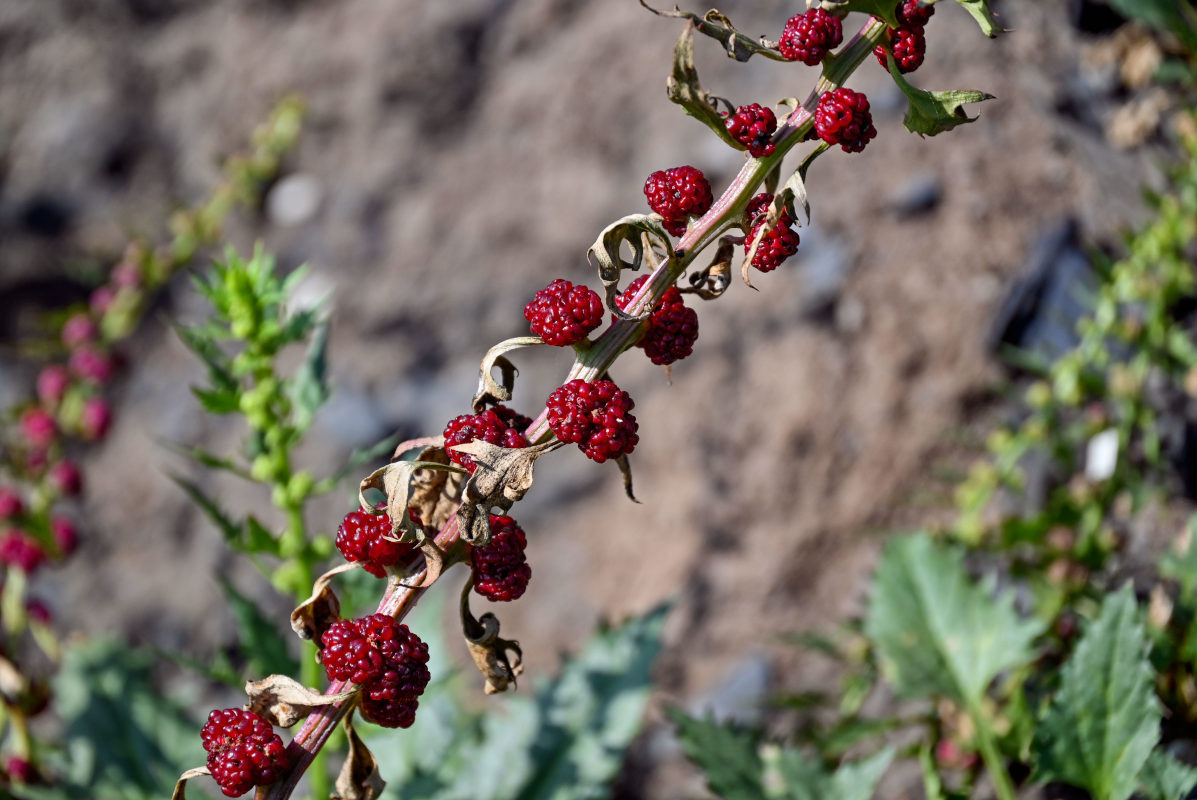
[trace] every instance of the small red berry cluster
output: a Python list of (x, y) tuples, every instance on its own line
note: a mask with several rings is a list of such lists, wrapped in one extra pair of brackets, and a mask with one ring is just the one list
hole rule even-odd
[(475, 592), (493, 602), (507, 602), (515, 600), (523, 595), (530, 581), (531, 569), (527, 562), (526, 554), (527, 540), (525, 532), (510, 516), (502, 516), (490, 514), (491, 542), (485, 547), (474, 547), (471, 552), (471, 562)]
[(408, 727), (414, 722), (418, 699), (431, 679), (427, 664), (429, 656), (427, 646), (416, 634), (387, 614), (377, 613), (363, 618), (336, 621), (323, 633), (320, 657), (330, 680), (348, 681), (362, 686), (361, 711), (364, 718), (385, 727)]
[[(795, 220), (787, 211), (783, 211), (776, 224), (765, 233), (751, 261), (751, 266), (759, 271), (767, 273), (774, 270), (785, 260), (796, 253), (800, 242), (799, 235), (791, 228)], [(767, 212), (775, 197), (768, 193), (761, 193), (750, 200), (746, 210), (744, 227), (747, 233), (744, 245), (746, 258), (751, 251), (752, 244), (756, 239), (767, 219)]]
[(235, 708), (211, 711), (201, 733), (202, 744), (207, 754), (207, 766), (222, 792), (229, 797), (239, 797), (256, 786), (264, 786), (276, 781), (288, 767), (287, 752), (279, 736), (265, 719), (253, 712)]
[(392, 535), (392, 525), (387, 515), (360, 509), (348, 514), (339, 526), (335, 540), (337, 548), (347, 561), (358, 563), (364, 570), (377, 577), (385, 577), (387, 568), (394, 566), (411, 557), (415, 551), (414, 545), (398, 542)]
[(898, 71), (905, 74), (914, 71), (923, 63), (926, 47), (925, 26), (934, 12), (934, 5), (920, 5), (919, 0), (904, 0), (898, 4), (895, 13), (900, 26), (896, 28), (887, 28), (889, 47), (878, 45), (874, 50), (874, 54), (880, 65), (887, 68), (887, 52), (892, 52)]

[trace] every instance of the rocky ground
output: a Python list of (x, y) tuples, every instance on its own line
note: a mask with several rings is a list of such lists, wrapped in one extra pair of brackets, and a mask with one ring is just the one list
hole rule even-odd
[[(624, 500), (617, 471), (562, 451), (520, 509), (535, 574), (529, 591), (503, 618), (525, 647), (530, 675), (544, 674), (603, 617), (620, 617), (672, 597), (676, 603), (658, 681), (664, 700), (745, 713), (770, 692), (827, 681), (826, 668), (777, 643), (777, 634), (827, 625), (856, 609), (881, 533), (925, 520), (946, 498), (926, 491), (929, 457), (989, 403), (998, 373), (985, 343), (991, 321), (1038, 233), (1072, 215), (1087, 239), (1106, 243), (1142, 213), (1139, 187), (1155, 183), (1169, 123), (1165, 100), (1142, 87), (1135, 36), (1113, 29), (1101, 5), (1060, 0), (1003, 0), (994, 4), (1010, 34), (987, 42), (965, 12), (945, 1), (928, 27), (929, 55), (915, 82), (926, 88), (977, 88), (997, 97), (977, 107), (979, 122), (925, 141), (901, 129), (902, 97), (876, 63), (866, 63), (851, 84), (870, 95), (880, 134), (862, 155), (828, 154), (808, 176), (813, 220), (794, 263), (699, 309), (701, 333), (695, 355), (666, 374), (631, 352), (615, 376), (636, 398), (642, 438), (633, 459), (639, 505)], [(0, 296), (4, 308), (2, 394), (9, 401), (32, 373), (14, 354), (14, 337), (35, 310), (82, 297), (89, 270), (115, 255), (129, 232), (161, 234), (168, 209), (204, 196), (221, 164), (283, 93), (299, 91), (310, 105), (305, 135), (287, 165), (289, 191), (231, 226), (229, 240), (244, 251), (260, 238), (286, 268), (309, 263), (312, 291), (332, 290), (334, 396), (305, 456), (319, 473), (335, 470), (350, 449), (394, 432), (433, 433), (469, 406), (479, 359), (492, 342), (523, 332), (522, 306), (536, 289), (558, 276), (595, 283), (584, 252), (606, 222), (643, 209), (642, 180), (652, 170), (691, 162), (719, 185), (735, 174), (741, 158), (666, 101), (663, 90), (678, 25), (652, 16), (632, 0), (461, 0), (451, 3), (369, 0), (7, 0), (0, 9)], [(263, 591), (166, 476), (189, 468), (158, 445), (161, 438), (232, 448), (240, 431), (203, 415), (187, 389), (202, 373), (164, 326), (167, 315), (196, 320), (203, 310), (182, 280), (130, 345), (115, 428), (103, 447), (89, 451), (85, 554), (48, 580), (64, 624), (200, 654), (233, 635), (213, 574), (231, 574), (246, 591)], [(806, 95), (815, 71), (756, 59), (736, 65), (703, 40), (698, 63), (706, 85), (739, 103)], [(694, 775), (638, 757), (621, 797), (679, 797), (698, 791)], [(515, 404), (534, 412), (568, 366), (561, 353), (535, 352), (523, 360)], [(746, 32), (775, 36), (798, 4), (763, 0), (721, 5)], [(331, 529), (347, 508), (348, 492), (319, 508), (321, 524)], [(238, 486), (212, 483), (234, 506), (262, 502)]]

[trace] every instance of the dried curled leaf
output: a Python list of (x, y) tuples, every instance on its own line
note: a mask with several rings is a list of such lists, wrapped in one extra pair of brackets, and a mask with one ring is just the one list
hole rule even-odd
[[(536, 336), (510, 338), (497, 344), (490, 349), (482, 360), (478, 388), (473, 400), (473, 410), (480, 413), (489, 403), (507, 402), (511, 399), (515, 376), (519, 373), (512, 363), (506, 358), (505, 354), (517, 349), (545, 344), (543, 340)], [(500, 383), (494, 380), (493, 372), (497, 368), (500, 373)]]
[(727, 289), (731, 281), (731, 265), (735, 249), (735, 244), (730, 238), (725, 237), (720, 239), (719, 244), (711, 264), (700, 272), (692, 273), (689, 277), (691, 287), (680, 289), (684, 293), (693, 293), (705, 300), (711, 300), (720, 297)]
[(349, 750), (335, 784), (336, 792), (332, 800), (374, 800), (380, 796), (386, 784), (381, 775), (377, 761), (356, 732), (352, 723), (352, 712), (344, 719), (344, 727), (349, 744)]
[[(605, 228), (587, 252), (587, 257), (596, 265), (605, 288), (607, 306), (618, 319), (637, 319), (622, 311), (615, 302), (621, 270), (638, 271), (645, 260), (653, 257), (651, 245), (655, 242), (663, 246), (666, 257), (672, 261), (676, 256), (672, 243), (658, 216), (639, 214), (624, 217)], [(632, 252), (631, 260), (624, 260), (619, 251), (624, 243), (628, 244)]]
[[(455, 513), (465, 475), (461, 472), (419, 470), (414, 473), (411, 484), (411, 493), (407, 503), (409, 509), (418, 515), (425, 527), (432, 530), (440, 530)], [(419, 452), (414, 460), (421, 462), (451, 463), (443, 446), (443, 437), (437, 437), (438, 443)]]
[[(684, 109), (686, 113), (703, 123), (734, 149), (745, 150), (745, 146), (731, 137), (727, 130), (724, 117), (718, 112), (719, 99), (702, 88), (695, 65), (693, 51), (693, 40), (695, 29), (693, 22), (686, 22), (675, 46), (672, 72), (667, 83), (667, 94), (670, 100)], [(729, 103), (722, 101), (733, 111)]]
[(462, 467), (437, 461), (395, 461), (375, 471), (361, 482), (359, 489), (359, 501), (364, 509), (372, 507), (365, 498), (365, 492), (369, 489), (375, 489), (385, 494), (387, 513), (391, 522), (392, 535), (400, 541), (408, 543), (421, 543), (427, 538), (423, 530), (412, 521), (407, 511), (417, 474), (422, 470), (466, 474)]
[(615, 460), (620, 470), (626, 495), (631, 500), (636, 503), (641, 502), (634, 496), (633, 487), (633, 481), (629, 457), (626, 455), (622, 455)]
[(541, 456), (563, 445), (557, 441), (524, 448), (503, 448), (478, 439), (452, 448), (470, 455), (475, 463), (475, 471), (464, 486), (458, 517), (461, 538), (471, 545), (484, 546), (490, 542), (489, 516), (492, 508), (506, 510), (523, 497), (532, 486), (535, 461)]
[(357, 690), (328, 695), (302, 684), (290, 677), (275, 674), (258, 681), (248, 681), (244, 688), (249, 698), (247, 709), (260, 715), (275, 726), (287, 728), (309, 715), (315, 708), (329, 705), (348, 699)]
[(207, 767), (197, 767), (185, 771), (179, 778), (173, 791), (171, 800), (185, 800), (185, 789), (187, 781), (199, 776), (211, 774)]
[(331, 579), (336, 575), (356, 568), (356, 564), (348, 563), (339, 566), (321, 575), (314, 583), (312, 595), (295, 609), (291, 615), (291, 625), (296, 634), (302, 639), (319, 641), (323, 634), (330, 626), (341, 618), (339, 599), (331, 587)]
[[(480, 620), (474, 618), (469, 608), (468, 597), (473, 584), (471, 579), (464, 587), (461, 598), (461, 617), (464, 635), (469, 652), (476, 666), (485, 679), (484, 692), (489, 695), (506, 691), (508, 687), (516, 687), (516, 679), (522, 672), (522, 651), (517, 641), (499, 638), (500, 622), (493, 613), (485, 613)], [(514, 662), (507, 654), (514, 654)]]
[(694, 13), (683, 11), (676, 5), (672, 11), (658, 11), (640, 0), (642, 6), (657, 16), (687, 19), (692, 23), (698, 32), (720, 41), (726, 49), (729, 57), (744, 63), (754, 54), (779, 61), (787, 60), (762, 36), (759, 41), (737, 31), (727, 16), (716, 10), (709, 11), (701, 17)]

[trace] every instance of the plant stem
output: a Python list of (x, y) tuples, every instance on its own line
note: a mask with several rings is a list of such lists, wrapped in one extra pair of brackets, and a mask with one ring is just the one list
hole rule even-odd
[(1005, 760), (998, 751), (989, 719), (978, 705), (969, 705), (969, 713), (976, 730), (977, 743), (987, 771), (990, 776), (999, 800), (1015, 800), (1016, 794), (1009, 776)]

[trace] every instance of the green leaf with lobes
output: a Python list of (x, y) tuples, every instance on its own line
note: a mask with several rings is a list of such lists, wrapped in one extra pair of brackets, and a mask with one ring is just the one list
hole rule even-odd
[(1142, 793), (1152, 800), (1184, 800), (1197, 784), (1197, 769), (1182, 763), (1162, 749), (1156, 749), (1151, 753), (1140, 772), (1138, 779)]
[(963, 124), (975, 121), (976, 117), (968, 117), (962, 106), (967, 103), (973, 103), (995, 98), (984, 92), (973, 90), (953, 90), (932, 92), (919, 89), (908, 82), (897, 69), (892, 54), (887, 56), (888, 68), (896, 83), (908, 99), (908, 110), (903, 122), (907, 129), (922, 136), (933, 136)]

